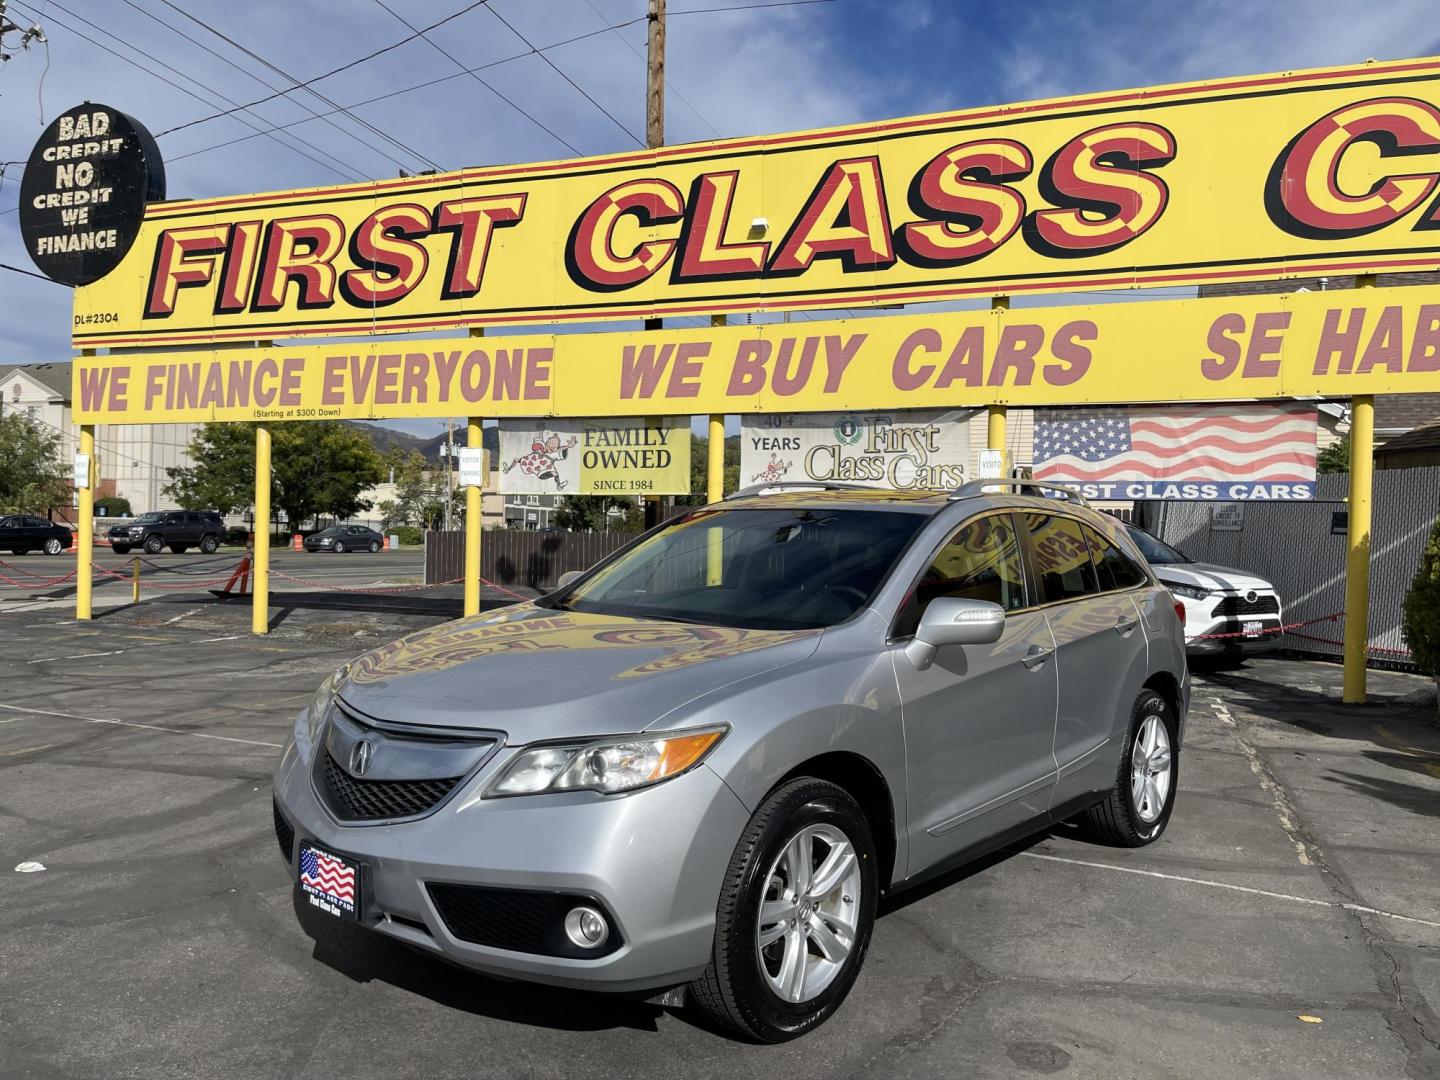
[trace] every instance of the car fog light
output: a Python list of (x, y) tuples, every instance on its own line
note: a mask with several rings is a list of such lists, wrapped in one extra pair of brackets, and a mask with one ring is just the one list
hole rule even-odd
[(567, 915), (565, 921), (565, 930), (568, 938), (575, 946), (585, 949), (594, 949), (604, 945), (609, 933), (608, 925), (603, 915), (592, 907), (582, 906), (572, 909)]

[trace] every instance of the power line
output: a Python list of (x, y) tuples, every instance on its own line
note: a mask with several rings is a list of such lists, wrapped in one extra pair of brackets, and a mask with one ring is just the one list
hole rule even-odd
[(670, 16), (719, 12), (742, 11), (770, 8), (779, 8), (836, 2), (833, 0), (776, 0), (776, 2), (761, 3), (723, 7), (718, 7), (668, 11)]
[[(473, 71), (466, 68), (465, 64), (427, 35), (422, 32), (421, 37), (436, 51), (456, 65), (460, 72), (469, 76), (497, 97), (549, 135), (559, 143), (577, 156), (581, 156), (582, 152), (542, 122)], [(383, 0), (375, 0), (375, 3), (412, 31), (418, 29)]]
[[(306, 80), (297, 83), (295, 89), (306, 88), (396, 49), (476, 8), (487, 4), (490, 0), (475, 0), (466, 7), (395, 42)], [(156, 138), (224, 117), (237, 110), (233, 109), (198, 118), (160, 132)], [(236, 108), (244, 109), (286, 96), (294, 90), (285, 90), (258, 99)]]
[[(433, 168), (443, 169), (440, 163), (391, 135), (374, 124), (355, 114), (307, 84), (301, 81), (247, 47), (180, 7), (171, 0), (159, 0), (167, 7), (204, 29), (275, 73), (295, 84), (297, 89), (303, 89), (329, 106), (341, 108), (349, 118), (387, 142)], [(478, 0), (477, 6), (489, 0)], [(391, 157), (397, 165), (402, 164)]]
[[(710, 122), (667, 78), (664, 83), (668, 90), (698, 119), (718, 138), (722, 137), (720, 132)], [(644, 60), (644, 54), (622, 34), (618, 30), (614, 30), (614, 35), (637, 57)], [(606, 17), (591, 0), (584, 1), (603, 21)]]
[[(98, 49), (128, 64), (211, 108), (215, 105), (213, 101), (132, 58), (110, 48), (74, 27), (50, 17), (46, 20), (53, 26), (58, 26)], [(324, 151), (309, 147), (342, 167), (337, 168), (300, 148), (275, 138), (280, 145), (306, 158), (315, 164), (346, 179), (356, 179), (362, 171)], [(142, 56), (199, 86), (204, 85), (197, 80), (99, 28), (94, 28)], [(245, 117), (237, 115), (236, 120), (260, 134), (272, 134)], [(229, 100), (216, 91), (215, 96), (222, 100)], [(232, 108), (226, 115), (240, 111)], [(82, 18), (87, 25), (94, 26)]]
[(58, 281), (45, 275), (4, 263), (0, 263), (0, 269), (22, 274), (28, 276), (59, 285), (63, 285), (68, 288), (74, 288), (67, 283)]
[[(647, 20), (642, 16), (611, 26), (592, 31), (545, 46), (540, 49), (531, 48), (526, 51), (447, 75), (381, 94), (352, 104), (350, 108), (356, 108), (438, 85), (472, 73), (487, 70), (541, 52), (581, 41), (610, 31), (624, 28)], [(257, 136), (253, 134), (211, 145), (191, 152), (166, 159), (173, 162), (247, 141)], [(271, 130), (282, 130), (308, 123), (313, 118), (304, 118), (281, 125), (275, 125)]]
[[(181, 29), (139, 6), (134, 0), (122, 0), (126, 5), (213, 57), (233, 68), (268, 90), (278, 90), (279, 88), (263, 79), (249, 68), (238, 63), (188, 34)], [(330, 114), (323, 115), (306, 103), (294, 100), (295, 105), (309, 113), (312, 118), (323, 119), (327, 125), (339, 133), (393, 162), (397, 165), (401, 164), (385, 150), (335, 121)]]
[(493, 7), (489, 7), (489, 11), (527, 46), (531, 48), (541, 59), (610, 120), (639, 146), (644, 147), (645, 143), (560, 68), (547, 56), (539, 50)]

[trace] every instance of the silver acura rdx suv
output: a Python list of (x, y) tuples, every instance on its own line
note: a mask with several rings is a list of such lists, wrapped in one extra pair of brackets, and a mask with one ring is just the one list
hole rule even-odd
[(860, 972), (880, 898), (1070, 818), (1102, 842), (1138, 847), (1161, 836), (1173, 808), (1189, 689), (1180, 616), (1122, 527), (1076, 498), (1043, 498), (1033, 483), (985, 481), (945, 494), (776, 485), (681, 514), (539, 600), (434, 627), (368, 653), (333, 673), (297, 720), (274, 777), (276, 834), (304, 903), (475, 970), (504, 977), (686, 1001), (742, 1036), (777, 1042), (812, 1030), (839, 1007)]

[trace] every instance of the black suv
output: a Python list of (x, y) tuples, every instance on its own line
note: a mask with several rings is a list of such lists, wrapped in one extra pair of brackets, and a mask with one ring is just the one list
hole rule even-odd
[(166, 546), (179, 555), (196, 546), (205, 554), (215, 553), (225, 535), (225, 525), (219, 514), (212, 511), (171, 511), (144, 513), (130, 522), (113, 526), (108, 532), (108, 539), (113, 551), (119, 554), (125, 554), (135, 547), (140, 547), (148, 553), (157, 554)]

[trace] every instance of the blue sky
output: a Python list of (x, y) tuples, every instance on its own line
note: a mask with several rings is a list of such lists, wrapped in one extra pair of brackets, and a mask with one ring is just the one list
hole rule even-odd
[[(778, 131), (1099, 90), (1440, 52), (1434, 0), (1373, 0), (1365, 3), (1202, 0), (1186, 3), (980, 3), (967, 0), (841, 0), (787, 7), (744, 7), (764, 0), (670, 0), (667, 140), (674, 142)], [(471, 77), (433, 45), (418, 39), (315, 85), (332, 103), (351, 106), (371, 129), (344, 115), (313, 119), (334, 107), (302, 92), (160, 137), (172, 199), (321, 184), (428, 168), (548, 159), (629, 149), (643, 136), (645, 0), (490, 0), (447, 22), (433, 40), (466, 67), (491, 64)], [(206, 24), (290, 75), (306, 80), (409, 35), (401, 18), (420, 28), (464, 10), (472, 0), (72, 0), (9, 0), (10, 18), (42, 23), (51, 44), (21, 52), (0, 68), (0, 160), (23, 161), (43, 126), (59, 112), (86, 99), (120, 107), (157, 133), (284, 87), (284, 78), (199, 25)], [(0, 365), (68, 357), (69, 290), (22, 275), (0, 272), (0, 307), (7, 330)], [(0, 262), (30, 268), (15, 225), (20, 166), (9, 165), (0, 184)], [(265, 128), (298, 122), (281, 133), (230, 143)], [(443, 426), (443, 420), (399, 425), (427, 435)], [(366, 104), (371, 99), (436, 79), (434, 85)], [(628, 24), (552, 50), (556, 41)], [(696, 9), (732, 6), (743, 10), (682, 14)], [(563, 76), (530, 49), (545, 49)]]

